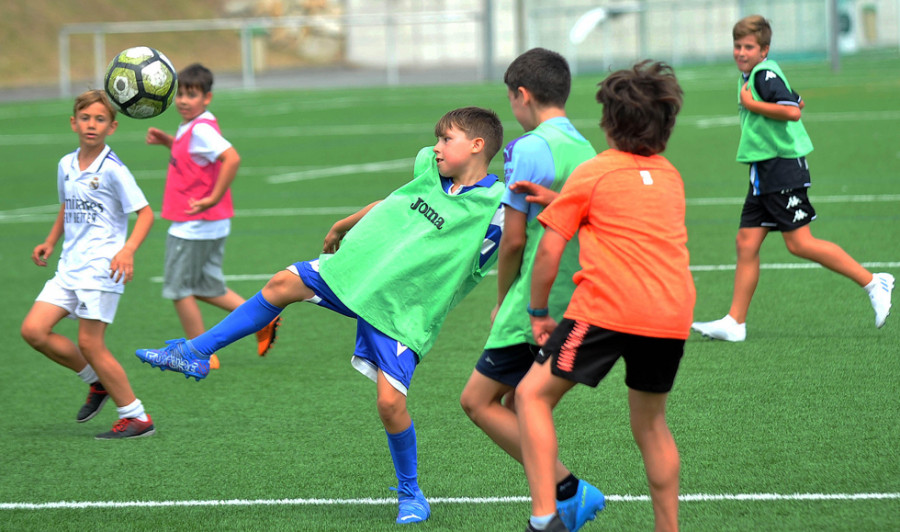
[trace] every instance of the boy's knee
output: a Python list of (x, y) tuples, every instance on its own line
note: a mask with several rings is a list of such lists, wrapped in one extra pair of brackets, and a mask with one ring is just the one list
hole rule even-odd
[(395, 397), (385, 397), (379, 396), (376, 403), (379, 416), (383, 421), (390, 421), (406, 413), (405, 401)]
[(33, 325), (26, 321), (21, 325), (20, 333), (25, 342), (31, 346), (36, 347), (43, 344), (46, 340), (48, 333), (41, 328)]

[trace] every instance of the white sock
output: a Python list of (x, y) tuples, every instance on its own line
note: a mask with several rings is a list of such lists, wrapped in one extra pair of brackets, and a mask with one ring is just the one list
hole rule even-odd
[(536, 516), (532, 515), (530, 518), (530, 523), (532, 527), (537, 530), (545, 530), (548, 525), (555, 515), (556, 514), (551, 514), (546, 516)]
[(92, 384), (98, 381), (99, 379), (97, 375), (91, 365), (87, 364), (81, 371), (77, 372), (78, 377), (82, 379), (86, 384)]
[(878, 276), (873, 274), (873, 278), (871, 282), (864, 286), (865, 290), (870, 293), (872, 290), (878, 286)]
[(131, 403), (123, 407), (117, 407), (117, 411), (119, 418), (137, 418), (141, 421), (147, 421), (149, 417), (147, 417), (141, 401), (137, 398)]
[(732, 324), (737, 325), (741, 325), (729, 314), (728, 314), (722, 319)]

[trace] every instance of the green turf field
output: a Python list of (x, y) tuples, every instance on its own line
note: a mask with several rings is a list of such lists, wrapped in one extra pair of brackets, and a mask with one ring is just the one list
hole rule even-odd
[[(77, 377), (31, 350), (18, 335), (20, 322), (53, 269), (33, 267), (28, 255), (49, 231), (56, 211), (55, 167), (60, 157), (77, 146), (69, 127), (70, 100), (0, 105), (0, 242), (0, 278), (6, 297), (0, 316), (2, 339), (0, 439), (0, 530), (394, 530), (393, 470), (374, 403), (375, 387), (349, 366), (355, 323), (309, 304), (288, 307), (278, 343), (269, 356), (260, 360), (250, 338), (219, 352), (222, 368), (200, 383), (139, 363), (132, 352), (182, 335), (172, 304), (160, 297), (166, 222), (160, 219), (136, 257), (136, 278), (127, 289), (106, 339), (158, 427), (156, 436), (132, 441), (94, 441), (94, 434), (108, 430), (116, 418), (112, 402), (96, 419), (80, 426), (73, 419), (88, 389)], [(682, 454), (681, 521), (684, 530), (897, 530), (900, 525), (900, 315), (877, 331), (866, 294), (846, 279), (791, 257), (777, 234), (762, 248), (764, 268), (743, 344), (714, 343), (692, 336), (670, 401), (669, 420)], [(408, 181), (415, 151), (434, 142), (433, 124), (448, 109), (469, 105), (495, 108), (505, 123), (507, 142), (522, 133), (508, 108), (505, 89), (500, 82), (470, 86), (280, 92), (219, 92), (210, 107), (243, 159), (233, 190), (237, 210), (225, 265), (231, 287), (248, 298), (275, 272), (293, 261), (316, 257), (330, 224)], [(820, 218), (811, 226), (816, 236), (837, 242), (871, 270), (900, 273), (900, 61), (896, 54), (844, 59), (840, 74), (824, 65), (784, 65), (793, 86), (807, 100), (803, 119), (817, 149), (809, 157), (814, 184), (810, 194)], [(438, 343), (417, 372), (409, 399), (419, 438), (420, 485), (432, 502), (433, 517), (420, 530), (522, 530), (529, 514), (525, 474), (465, 417), (457, 400), (486, 339), (495, 278), (491, 276), (449, 316)], [(687, 221), (698, 296), (695, 318), (705, 320), (724, 316), (730, 302), (736, 228), (746, 184), (746, 169), (733, 161), (738, 134), (734, 67), (723, 65), (678, 70), (687, 100), (666, 155), (681, 169), (688, 197)], [(598, 389), (576, 388), (556, 410), (563, 461), (610, 496), (607, 509), (583, 530), (650, 530), (653, 520), (643, 470), (628, 425), (621, 366)], [(123, 117), (109, 143), (132, 170), (152, 205), (159, 209), (168, 154), (143, 142), (149, 124), (174, 132), (179, 117), (174, 111), (144, 122)], [(593, 95), (598, 75), (576, 78), (567, 112), (598, 149), (605, 148)], [(223, 316), (220, 310), (203, 308), (209, 325)], [(75, 323), (66, 321), (58, 329), (73, 336)], [(500, 156), (491, 168), (501, 173)]]

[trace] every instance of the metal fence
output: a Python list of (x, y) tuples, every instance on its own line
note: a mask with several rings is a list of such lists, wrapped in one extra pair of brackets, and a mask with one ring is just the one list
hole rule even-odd
[[(665, 60), (675, 65), (729, 61), (731, 54), (731, 27), (741, 16), (760, 12), (772, 22), (774, 33), (772, 48), (781, 57), (820, 59), (875, 48), (900, 49), (900, 0), (508, 0), (330, 0), (335, 9), (313, 15), (83, 24), (65, 25), (59, 33), (59, 90), (66, 97), (72, 92), (70, 41), (74, 35), (92, 36), (93, 82), (100, 87), (107, 62), (118, 50), (108, 50), (107, 36), (173, 32), (218, 35), (224, 31), (237, 35), (233, 49), (225, 52), (240, 87), (253, 88), (270, 72), (264, 55), (286, 34), (304, 36), (295, 43), (295, 51), (328, 50), (316, 66), (331, 65), (344, 72), (367, 70), (369, 84), (406, 84), (401, 72), (431, 70), (434, 83), (495, 78), (518, 53), (533, 46), (548, 47), (565, 55), (576, 73), (627, 65), (643, 57)], [(332, 69), (322, 75), (331, 75), (336, 85), (348, 80)], [(310, 65), (298, 63), (297, 72)]]

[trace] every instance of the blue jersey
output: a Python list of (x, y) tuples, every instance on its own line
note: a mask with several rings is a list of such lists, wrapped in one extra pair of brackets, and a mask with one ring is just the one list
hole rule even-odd
[[(509, 190), (509, 184), (519, 181), (529, 181), (550, 189), (556, 177), (556, 169), (553, 155), (546, 140), (537, 135), (527, 134), (510, 142), (504, 150), (504, 171), (507, 188), (502, 199), (502, 203), (527, 214), (527, 222), (533, 220), (542, 210), (544, 206), (527, 202), (525, 193), (515, 193)], [(574, 127), (567, 117), (555, 117), (545, 122), (567, 132), (575, 138), (584, 138)]]

